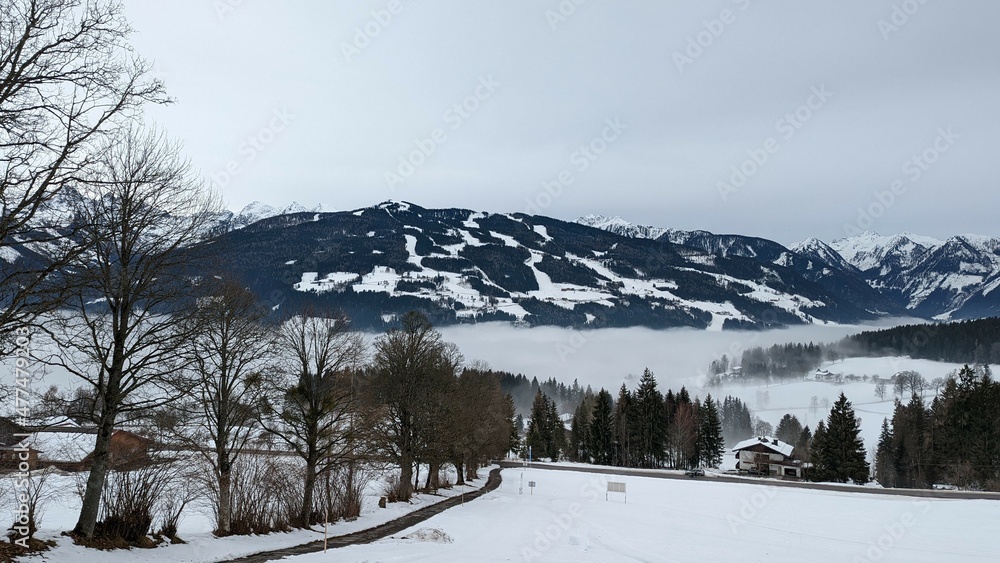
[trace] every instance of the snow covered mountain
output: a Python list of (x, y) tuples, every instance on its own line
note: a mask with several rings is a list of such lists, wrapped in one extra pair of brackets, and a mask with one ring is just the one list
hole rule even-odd
[(728, 248), (748, 247), (773, 248), (774, 260), (762, 260), (743, 251), (715, 252), (666, 240), (664, 231), (656, 238), (628, 236), (574, 222), (521, 214), (499, 214), (457, 209), (426, 209), (404, 202), (386, 202), (376, 206), (348, 212), (272, 216), (221, 235), (205, 247), (216, 264), (241, 277), (276, 310), (298, 310), (303, 307), (344, 309), (359, 326), (380, 328), (411, 308), (423, 309), (439, 324), (504, 320), (531, 325), (689, 327), (720, 329), (831, 322), (852, 323), (896, 313), (890, 303), (856, 276), (837, 280), (838, 270), (825, 279), (820, 273), (832, 269), (763, 239), (731, 240)]
[[(407, 310), (424, 309), (438, 324), (500, 320), (564, 326), (625, 326), (721, 328), (755, 328), (803, 323), (854, 323), (886, 316), (908, 315), (931, 319), (975, 318), (1000, 314), (1000, 239), (974, 235), (955, 236), (943, 241), (907, 234), (884, 237), (871, 232), (829, 244), (813, 238), (788, 247), (763, 238), (632, 225), (620, 218), (590, 216), (571, 222), (522, 214), (499, 214), (457, 209), (425, 209), (409, 203), (392, 201), (348, 212), (332, 212), (323, 206), (311, 210), (294, 203), (279, 209), (256, 201), (240, 211), (221, 214), (208, 242), (200, 245), (214, 267), (240, 277), (280, 314), (308, 307), (344, 309), (362, 327), (380, 329)], [(15, 267), (39, 259), (35, 248), (14, 244), (0, 255), (0, 263)], [(57, 202), (48, 213), (55, 224), (62, 219), (69, 202)]]
[(948, 319), (974, 318), (1000, 314), (1000, 239), (978, 235), (964, 235), (952, 237), (945, 241), (909, 233), (884, 236), (871, 232), (836, 240), (829, 244), (814, 238), (795, 244), (788, 248), (772, 241), (739, 235), (719, 235), (704, 231), (685, 231), (652, 227), (637, 227), (620, 218), (608, 220), (590, 220), (588, 216), (577, 221), (632, 237), (659, 232), (659, 240), (700, 249), (713, 255), (749, 257), (763, 263), (779, 264), (794, 269), (806, 279), (821, 284), (829, 291), (843, 298), (856, 298), (870, 304), (876, 301), (858, 284), (862, 282), (886, 300), (874, 309), (883, 312), (902, 311), (906, 314), (923, 318)]
[(883, 236), (871, 231), (867, 231), (857, 236), (835, 240), (829, 245), (848, 262), (864, 273), (877, 270), (879, 276), (890, 276), (913, 267), (928, 250), (940, 246), (942, 242), (932, 238), (905, 233), (889, 236)]
[(222, 212), (218, 219), (218, 226), (212, 230), (219, 234), (230, 231), (243, 228), (262, 220), (274, 217), (299, 213), (326, 213), (335, 211), (335, 209), (328, 205), (321, 204), (314, 208), (307, 208), (297, 202), (293, 202), (281, 208), (277, 208), (259, 201), (253, 201), (238, 212), (228, 211)]
[(612, 232), (619, 235), (632, 238), (657, 239), (668, 231), (668, 229), (650, 226), (637, 225), (629, 222), (618, 216), (610, 217), (599, 215), (590, 214), (579, 218), (575, 222), (579, 224)]
[(832, 245), (843, 257), (860, 270), (868, 283), (918, 316), (941, 319), (972, 318), (1000, 314), (1000, 293), (995, 291), (1000, 284), (1000, 239), (979, 235), (961, 235), (952, 237), (944, 241), (905, 233), (892, 236), (881, 236), (876, 233), (867, 232), (857, 236), (835, 241)]

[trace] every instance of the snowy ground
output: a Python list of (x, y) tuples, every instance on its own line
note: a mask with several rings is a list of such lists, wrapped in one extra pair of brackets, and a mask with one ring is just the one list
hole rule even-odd
[[(214, 528), (211, 511), (205, 505), (186, 510), (179, 527), (178, 535), (188, 543), (163, 546), (148, 550), (138, 549), (103, 552), (74, 545), (70, 539), (60, 535), (62, 531), (73, 529), (79, 514), (80, 500), (77, 494), (77, 481), (72, 475), (55, 477), (52, 481), (53, 488), (65, 492), (49, 505), (42, 516), (39, 539), (57, 539), (57, 547), (41, 555), (20, 559), (27, 562), (78, 563), (133, 563), (137, 561), (204, 563), (224, 560), (263, 551), (273, 550), (312, 542), (323, 538), (322, 526), (315, 526), (317, 531), (302, 530), (259, 536), (237, 536), (216, 539), (210, 532)], [(330, 536), (343, 535), (373, 527), (413, 511), (453, 496), (480, 488), (484, 484), (490, 468), (486, 468), (479, 471), (481, 478), (469, 486), (440, 490), (438, 495), (418, 494), (410, 504), (394, 502), (383, 509), (377, 507), (382, 485), (381, 481), (372, 482), (368, 488), (361, 517), (352, 522), (340, 522), (329, 525)], [(4, 508), (12, 505), (5, 497)], [(10, 521), (12, 515), (4, 514), (5, 521)]]
[[(599, 562), (622, 561), (704, 562), (733, 561), (772, 563), (809, 561), (813, 563), (870, 561), (919, 563), (1000, 561), (1000, 547), (993, 536), (1000, 513), (1000, 501), (926, 499), (795, 489), (780, 489), (748, 484), (713, 483), (710, 479), (689, 481), (607, 476), (536, 469), (523, 471), (524, 493), (520, 494), (521, 470), (506, 469), (502, 488), (466, 505), (452, 509), (396, 536), (368, 545), (347, 547), (325, 555), (320, 553), (290, 559), (296, 563), (332, 561), (397, 562), (478, 561)], [(627, 503), (620, 493), (605, 501), (606, 479), (627, 483)], [(528, 481), (538, 484), (529, 496)]]
[[(727, 395), (737, 396), (760, 418), (776, 427), (782, 416), (787, 413), (796, 416), (802, 424), (814, 429), (817, 423), (827, 417), (831, 406), (842, 391), (852, 403), (857, 415), (861, 420), (861, 435), (869, 451), (876, 445), (883, 419), (892, 417), (895, 399), (891, 384), (887, 382), (887, 390), (884, 401), (875, 395), (875, 384), (871, 382), (853, 382), (840, 384), (811, 380), (772, 384), (761, 384), (744, 386), (728, 385), (718, 388), (701, 389), (696, 391), (702, 398), (709, 392), (720, 401)], [(878, 375), (883, 379), (887, 379), (899, 371), (912, 370), (919, 372), (929, 381), (938, 377), (945, 377), (948, 373), (962, 367), (957, 364), (893, 357), (880, 358), (855, 358), (833, 363), (827, 362), (821, 368), (836, 374), (864, 376)], [(928, 407), (934, 396), (934, 388), (925, 390), (924, 399)], [(816, 409), (812, 405), (812, 398), (816, 397)]]

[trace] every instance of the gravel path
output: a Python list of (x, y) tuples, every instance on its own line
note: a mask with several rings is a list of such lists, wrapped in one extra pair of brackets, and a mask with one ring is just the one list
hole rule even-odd
[[(329, 549), (370, 543), (397, 533), (422, 522), (448, 509), (479, 497), (498, 488), (502, 480), (500, 475), (501, 467), (491, 470), (487, 483), (480, 489), (459, 495), (420, 509), (375, 527), (349, 534), (328, 538)], [(258, 553), (236, 559), (228, 560), (222, 563), (262, 563), (281, 559), (285, 557), (320, 552), (324, 549), (323, 539), (297, 546), (271, 551)]]

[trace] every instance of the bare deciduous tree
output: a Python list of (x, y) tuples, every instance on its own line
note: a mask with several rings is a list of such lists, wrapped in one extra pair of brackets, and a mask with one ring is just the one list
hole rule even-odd
[(360, 333), (352, 332), (345, 316), (321, 317), (302, 315), (288, 320), (277, 331), (277, 352), (279, 356), (277, 397), (264, 403), (261, 409), (263, 427), (292, 449), (305, 463), (304, 491), (297, 526), (307, 527), (316, 521), (314, 510), (314, 491), (318, 476), (345, 463), (354, 455), (358, 429), (353, 419), (357, 411), (358, 395), (355, 388), (355, 373), (364, 362), (365, 345)]
[(409, 500), (414, 488), (414, 470), (428, 439), (428, 434), (440, 426), (432, 422), (436, 414), (433, 410), (442, 392), (455, 377), (462, 359), (456, 348), (443, 340), (424, 315), (412, 311), (404, 317), (401, 328), (391, 330), (376, 341), (368, 392), (369, 416), (375, 447), (387, 458), (400, 467), (399, 500)]
[(69, 219), (53, 201), (60, 192), (77, 181), (100, 154), (95, 149), (145, 102), (167, 103), (160, 81), (148, 77), (150, 65), (133, 54), (127, 40), (131, 32), (119, 2), (112, 0), (0, 0), (0, 336), (60, 303), (65, 289), (56, 272), (82, 250), (63, 221)]
[(110, 437), (117, 423), (148, 414), (149, 410), (178, 398), (172, 382), (191, 362), (177, 351), (198, 334), (196, 325), (184, 319), (193, 307), (182, 307), (192, 291), (187, 270), (196, 258), (185, 247), (197, 241), (216, 215), (218, 205), (179, 154), (179, 146), (168, 143), (161, 134), (128, 128), (107, 145), (85, 178), (88, 192), (75, 209), (87, 251), (71, 266), (72, 308), (42, 325), (58, 346), (59, 352), (42, 360), (62, 367), (80, 380), (91, 402), (84, 413), (98, 426), (93, 462), (75, 532), (92, 538), (108, 466)]
[(255, 432), (257, 416), (256, 410), (265, 389), (261, 375), (274, 353), (274, 334), (262, 323), (268, 312), (248, 289), (232, 281), (218, 281), (211, 278), (205, 282), (204, 296), (199, 299), (193, 316), (186, 321), (195, 325), (184, 331), (195, 334), (181, 351), (189, 358), (194, 377), (186, 398), (168, 411), (165, 422), (175, 436), (205, 457), (213, 472), (211, 488), (215, 495), (218, 536), (231, 534), (232, 467)]

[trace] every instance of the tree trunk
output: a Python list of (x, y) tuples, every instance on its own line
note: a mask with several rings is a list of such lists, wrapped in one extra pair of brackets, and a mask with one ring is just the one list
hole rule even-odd
[(110, 456), (110, 441), (113, 430), (113, 417), (107, 417), (99, 423), (91, 467), (78, 521), (73, 532), (88, 538), (92, 538), (99, 514), (102, 494), (108, 468)]
[(456, 485), (465, 485), (464, 464), (460, 459), (459, 461), (454, 461), (453, 463), (455, 467), (457, 476)]
[(407, 501), (412, 497), (413, 464), (412, 458), (407, 455), (403, 455), (401, 458), (401, 466), (399, 498), (400, 501)]
[(474, 461), (466, 461), (466, 479), (471, 481), (478, 479), (478, 472), (477, 474), (478, 464)]
[(316, 471), (317, 461), (307, 459), (305, 478), (303, 505), (301, 510), (299, 527), (306, 528), (310, 526), (313, 507), (313, 498), (316, 479)]
[(429, 468), (425, 488), (430, 491), (439, 489), (439, 478), (440, 462), (432, 462), (429, 464)]
[(229, 535), (231, 530), (231, 474), (229, 468), (221, 470), (218, 478), (219, 496), (219, 502), (217, 518), (217, 535), (222, 536)]

